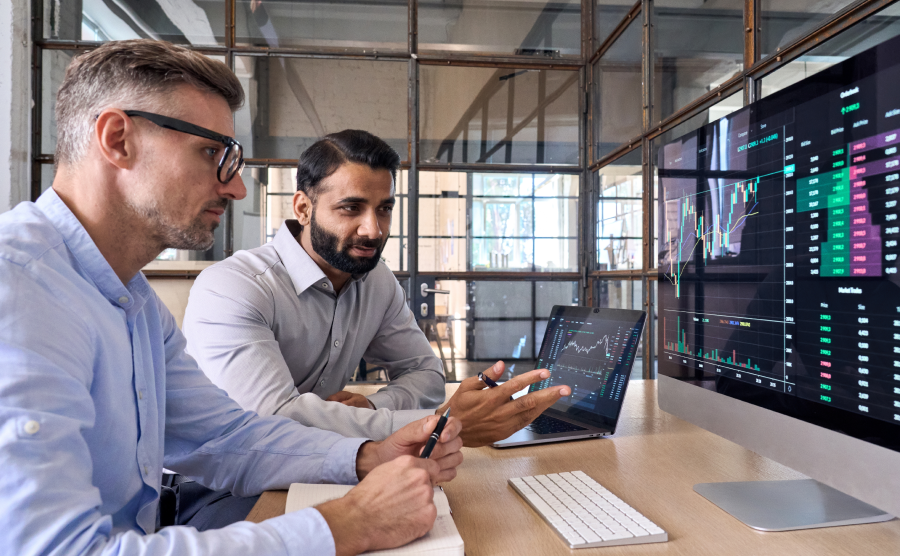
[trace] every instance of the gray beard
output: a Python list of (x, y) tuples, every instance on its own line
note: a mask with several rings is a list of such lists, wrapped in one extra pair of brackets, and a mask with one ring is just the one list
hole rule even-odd
[[(149, 225), (153, 239), (162, 245), (164, 249), (171, 248), (185, 250), (206, 250), (212, 247), (215, 239), (213, 231), (219, 224), (213, 224), (212, 228), (207, 228), (198, 215), (187, 228), (178, 228), (159, 208), (155, 202), (149, 206), (137, 206), (128, 202), (129, 207), (137, 217)], [(215, 206), (221, 206), (220, 202)]]

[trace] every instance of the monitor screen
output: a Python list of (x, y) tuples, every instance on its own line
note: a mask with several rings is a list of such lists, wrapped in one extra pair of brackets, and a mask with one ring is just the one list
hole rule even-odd
[(667, 144), (658, 149), (659, 202), (659, 373), (899, 451), (900, 447), (900, 149), (900, 40), (891, 40)]
[(531, 385), (530, 392), (556, 385), (569, 385), (573, 394), (559, 400), (551, 408), (585, 419), (598, 425), (613, 425), (618, 417), (630, 373), (633, 365), (646, 314), (641, 311), (559, 306), (555, 306), (551, 312), (535, 369), (546, 368), (552, 373), (549, 379)]

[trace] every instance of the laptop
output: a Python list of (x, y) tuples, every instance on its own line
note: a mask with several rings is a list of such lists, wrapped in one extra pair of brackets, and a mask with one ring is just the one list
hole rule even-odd
[(551, 312), (535, 369), (546, 368), (552, 373), (549, 379), (530, 385), (528, 393), (564, 383), (572, 388), (572, 394), (558, 401), (530, 424), (504, 440), (491, 444), (496, 448), (501, 448), (606, 436), (614, 433), (626, 391), (646, 316), (645, 311), (572, 306), (554, 306)]

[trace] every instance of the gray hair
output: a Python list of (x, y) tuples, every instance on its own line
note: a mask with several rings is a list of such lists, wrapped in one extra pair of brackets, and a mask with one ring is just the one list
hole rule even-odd
[(236, 111), (243, 103), (245, 95), (238, 79), (226, 65), (197, 52), (162, 41), (140, 39), (105, 43), (96, 49), (75, 58), (68, 66), (57, 97), (56, 114), (58, 139), (55, 158), (56, 164), (72, 165), (83, 159), (91, 142), (96, 116), (105, 108), (138, 109), (157, 112), (164, 109), (168, 97), (179, 85), (186, 84), (205, 92), (219, 95), (227, 101), (232, 111)]

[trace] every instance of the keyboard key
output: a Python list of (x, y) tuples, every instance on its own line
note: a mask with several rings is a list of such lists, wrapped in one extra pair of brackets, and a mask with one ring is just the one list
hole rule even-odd
[(601, 542), (603, 539), (599, 535), (592, 531), (588, 531), (587, 533), (582, 535), (584, 539), (587, 543), (594, 543)]
[(572, 424), (565, 421), (544, 415), (540, 415), (525, 428), (538, 434), (552, 434), (556, 433), (577, 431), (586, 429), (577, 425)]

